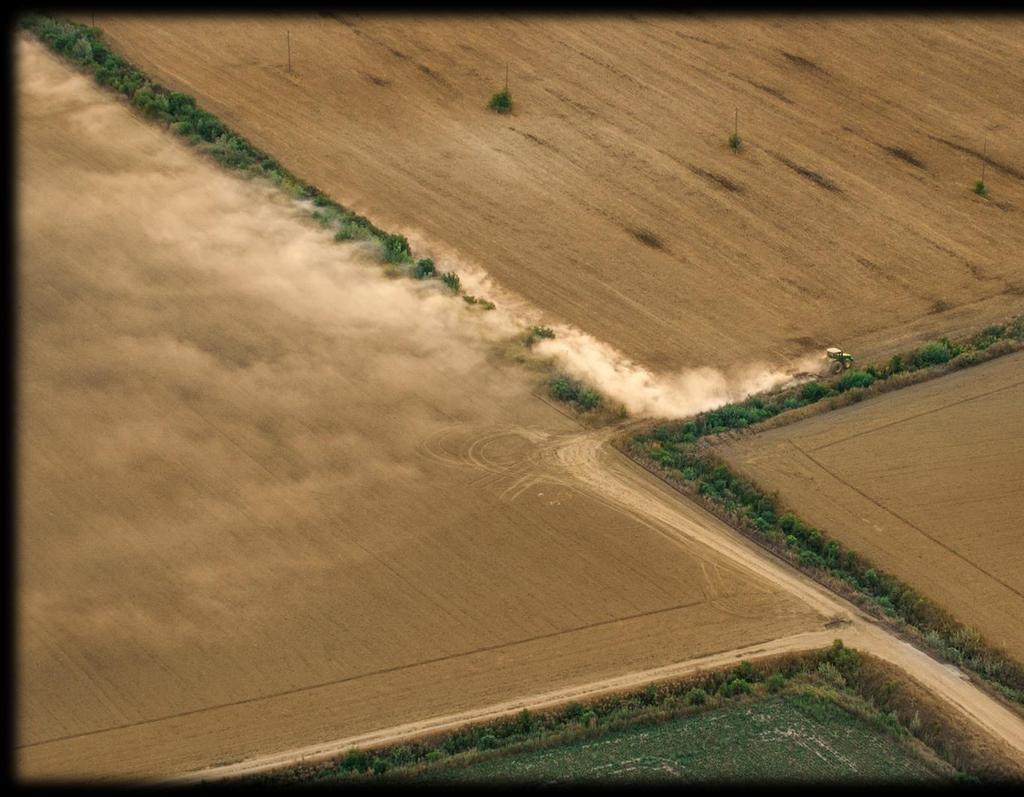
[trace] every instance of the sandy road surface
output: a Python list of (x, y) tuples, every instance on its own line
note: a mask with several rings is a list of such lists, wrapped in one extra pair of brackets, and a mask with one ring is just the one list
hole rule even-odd
[(661, 680), (681, 677), (699, 670), (726, 666), (736, 661), (824, 647), (838, 637), (847, 645), (894, 664), (956, 709), (979, 728), (1004, 745), (1009, 755), (1024, 761), (1024, 720), (978, 688), (959, 669), (938, 661), (884, 629), (857, 608), (775, 558), (734, 531), (726, 529), (711, 516), (616, 451), (608, 442), (615, 430), (565, 435), (547, 445), (538, 460), (557, 463), (556, 469), (597, 496), (682, 543), (704, 545), (727, 558), (736, 567), (769, 580), (833, 620), (829, 629), (800, 633), (691, 660), (495, 704), (477, 710), (442, 716), (323, 744), (319, 744), (188, 774), (185, 781), (231, 778), (330, 758), (352, 747), (382, 746), (457, 727), (465, 723), (485, 721), (526, 708), (539, 709)]

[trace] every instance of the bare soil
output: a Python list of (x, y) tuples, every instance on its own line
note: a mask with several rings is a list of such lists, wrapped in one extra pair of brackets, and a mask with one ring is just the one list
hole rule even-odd
[(801, 516), (912, 586), (1019, 660), (1024, 661), (1024, 549), (1021, 520), (1024, 515), (1024, 353), (1014, 353), (979, 366), (747, 438), (721, 450), (726, 459), (769, 491), (778, 491), (783, 502)]
[(532, 394), (533, 378), (493, 355), (501, 323), (419, 282), (388, 279), (358, 246), (337, 244), (273, 190), (226, 175), (59, 63), (36, 42), (18, 40), (18, 305), (17, 770), (22, 777), (167, 776), (606, 679), (820, 628), (825, 619), (816, 606), (785, 593), (765, 577), (606, 499), (551, 452), (586, 433)]
[[(476, 265), (556, 320), (571, 322), (654, 370), (783, 361), (836, 344), (867, 360), (888, 356), (932, 336), (970, 332), (1024, 307), (1024, 121), (1018, 111), (1024, 72), (1024, 20), (1012, 17), (840, 17), (628, 16), (378, 17), (325, 13), (300, 17), (132, 16), (97, 15), (96, 22), (116, 48), (167, 85), (188, 92), (293, 171), (389, 229), (403, 230), (449, 266)], [(504, 85), (506, 64), (515, 108), (509, 116), (486, 111), (487, 99)], [(737, 155), (727, 147), (737, 109), (743, 148)], [(985, 159), (989, 199), (972, 194)]]

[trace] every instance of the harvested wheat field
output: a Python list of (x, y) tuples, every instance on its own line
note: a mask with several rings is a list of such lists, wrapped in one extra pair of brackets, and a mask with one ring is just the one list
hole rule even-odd
[[(970, 332), (1021, 308), (1024, 292), (1024, 121), (1019, 112), (1024, 73), (1024, 20), (1017, 18), (786, 17), (406, 17), (323, 14), (300, 17), (95, 16), (112, 45), (167, 86), (188, 93), (286, 166), (339, 200), (458, 267), (477, 266), (559, 322), (570, 322), (654, 371), (785, 361), (835, 343), (867, 359), (881, 358), (934, 335)], [(510, 116), (487, 111), (488, 98), (504, 84), (507, 63), (514, 106)], [(971, 193), (986, 155), (988, 199)], [(742, 149), (737, 155), (726, 145), (738, 110)]]
[(724, 450), (727, 459), (769, 491), (778, 491), (783, 502), (803, 518), (836, 536), (840, 541), (915, 588), (1019, 660), (1024, 658), (1024, 353), (1017, 353), (947, 376), (753, 436)]
[(483, 314), (423, 283), (388, 278), (357, 244), (337, 244), (281, 193), (223, 173), (56, 61), (35, 42), (18, 40), (18, 462), (16, 767), (24, 778), (166, 775), (329, 740), (740, 647), (822, 626), (816, 611), (704, 547), (660, 532), (658, 524), (618, 510), (543, 452), (580, 434), (577, 424), (532, 394), (535, 377), (502, 361), (496, 345), (508, 332), (499, 313)]

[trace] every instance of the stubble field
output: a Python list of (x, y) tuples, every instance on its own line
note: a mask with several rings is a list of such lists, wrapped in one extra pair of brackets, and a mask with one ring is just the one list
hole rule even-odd
[(601, 499), (544, 451), (581, 433), (576, 424), (532, 395), (532, 377), (500, 361), (490, 346), (508, 330), (423, 284), (386, 279), (358, 246), (337, 245), (273, 190), (227, 176), (69, 70), (34, 42), (18, 40), (18, 308), (17, 769), (22, 776), (164, 775), (354, 734), (747, 645), (820, 626), (824, 618), (762, 579)]
[[(657, 372), (693, 366), (741, 367), (756, 359), (779, 363), (835, 343), (870, 361), (907, 348), (932, 335), (969, 332), (1019, 309), (1024, 295), (1024, 123), (1017, 112), (1024, 71), (1024, 21), (1010, 17), (632, 17), (366, 17), (325, 13), (300, 17), (97, 16), (96, 23), (118, 50), (170, 87), (187, 92), (285, 165), (388, 229), (402, 230), (457, 265), (474, 264), (556, 320), (571, 322)], [(485, 110), (488, 97), (503, 85), (507, 63), (515, 109), (506, 117)], [(737, 108), (744, 150), (736, 155), (726, 146)], [(985, 155), (989, 200), (972, 194)], [(286, 34), (290, 35), (292, 70), (287, 69)]]
[(910, 585), (1020, 661), (1024, 661), (1024, 548), (1024, 354), (1018, 353), (861, 403), (749, 437), (722, 450), (728, 461), (769, 491), (777, 491), (784, 504), (804, 519), (836, 536), (841, 542)]

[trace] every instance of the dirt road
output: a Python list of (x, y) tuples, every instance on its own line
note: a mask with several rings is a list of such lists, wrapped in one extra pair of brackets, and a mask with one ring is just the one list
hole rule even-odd
[(828, 413), (735, 440), (720, 451), (731, 466), (780, 498), (783, 505), (914, 589), (1020, 661), (1024, 659), (1024, 538), (1021, 534), (1024, 495), (1024, 351)]
[(685, 546), (702, 545), (727, 558), (733, 567), (767, 579), (832, 620), (828, 629), (795, 634), (767, 642), (563, 689), (540, 693), (474, 710), (443, 716), (191, 773), (180, 779), (186, 781), (205, 781), (249, 775), (297, 764), (326, 760), (353, 747), (383, 746), (454, 728), (470, 722), (483, 722), (527, 708), (537, 710), (666, 679), (678, 678), (699, 670), (726, 666), (734, 662), (825, 647), (838, 637), (848, 646), (873, 655), (896, 666), (962, 713), (970, 722), (1003, 745), (1010, 758), (1024, 759), (1024, 720), (978, 688), (957, 668), (940, 662), (879, 626), (872, 618), (731, 530), (725, 528), (696, 504), (683, 500), (668, 486), (621, 455), (609, 443), (616, 430), (565, 435), (550, 441), (531, 459), (533, 465), (547, 464), (557, 474)]
[(27, 40), (19, 48), (18, 664), (17, 767), (22, 778), (161, 777), (244, 759), (656, 667), (821, 627), (825, 619), (765, 581), (734, 570), (703, 546), (699, 556), (578, 489), (542, 456), (551, 442), (579, 432), (576, 423), (530, 395), (536, 378), (493, 352), (515, 329), (416, 280), (389, 280), (353, 246), (339, 244), (274, 191), (224, 174)]

